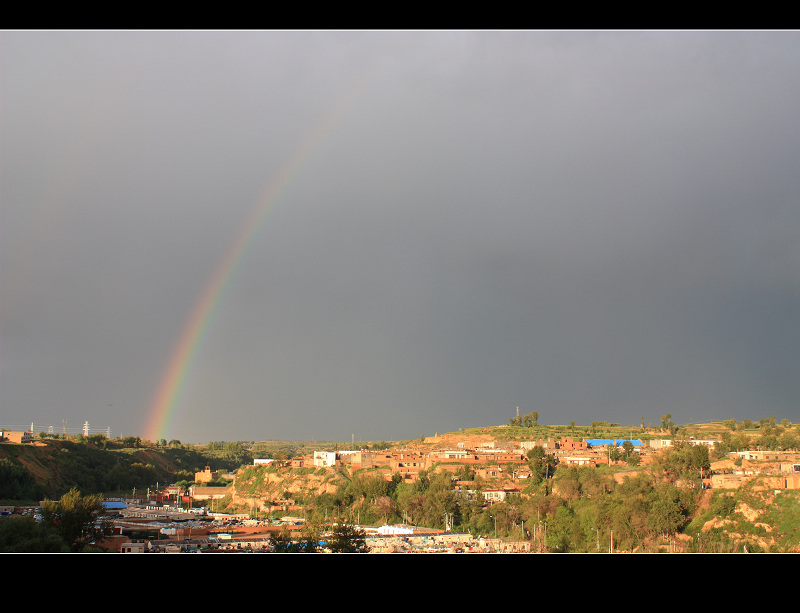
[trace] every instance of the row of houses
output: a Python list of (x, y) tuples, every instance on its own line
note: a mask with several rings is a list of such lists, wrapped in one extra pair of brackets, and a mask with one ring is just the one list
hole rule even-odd
[[(317, 451), (311, 456), (291, 459), (290, 463), (293, 467), (346, 468), (351, 471), (366, 468), (375, 469), (389, 481), (399, 475), (406, 482), (414, 482), (422, 471), (434, 469), (452, 471), (460, 495), (469, 498), (472, 478), (494, 484), (493, 488), (482, 490), (484, 500), (490, 504), (503, 501), (508, 496), (520, 492), (522, 482), (531, 476), (526, 451), (538, 445), (556, 457), (560, 466), (589, 466), (610, 463), (609, 450), (623, 445), (628, 439), (589, 439), (578, 441), (565, 437), (558, 441), (526, 441), (512, 447), (501, 447), (493, 443), (469, 448), (462, 446), (425, 452), (413, 449), (387, 451), (350, 450), (336, 452)], [(800, 488), (800, 457), (796, 454), (782, 452), (749, 451), (731, 454), (747, 462), (760, 461), (773, 463), (781, 459), (779, 470), (774, 467), (745, 470), (718, 470), (704, 476), (704, 487), (725, 488), (737, 487), (752, 475), (770, 472), (775, 476), (775, 487), (788, 488)], [(195, 484), (185, 492), (162, 491), (169, 499), (190, 501), (211, 506), (230, 492), (229, 487), (210, 487), (204, 484), (217, 479), (218, 474), (207, 466), (204, 471), (195, 473)], [(668, 446), (663, 440), (651, 445), (638, 440), (629, 440), (644, 463), (660, 450)], [(460, 483), (457, 477), (467, 466), (474, 477)], [(270, 464), (276, 460), (255, 460), (254, 464)], [(294, 503), (289, 500), (275, 503), (289, 507)], [(695, 444), (713, 445), (713, 441), (696, 441)]]
[[(503, 466), (510, 466), (511, 474), (505, 471), (504, 477), (523, 478), (527, 477), (528, 452), (535, 447), (542, 447), (546, 453), (554, 455), (560, 464), (596, 466), (601, 463), (609, 463), (608, 451), (612, 446), (620, 447), (629, 439), (598, 439), (576, 440), (570, 437), (564, 437), (560, 440), (536, 440), (510, 443), (500, 448), (495, 442), (483, 443), (472, 448), (460, 443), (455, 448), (426, 451), (410, 449), (377, 452), (362, 450), (340, 451), (315, 451), (311, 458), (298, 458), (292, 461), (293, 466), (311, 465), (315, 467), (330, 468), (341, 466), (354, 470), (365, 468), (385, 469), (386, 478), (390, 479), (399, 474), (404, 481), (413, 482), (422, 470), (429, 470), (435, 466), (441, 469), (457, 472), (465, 466), (471, 466), (479, 476), (489, 478), (497, 477), (497, 471), (504, 471)], [(630, 440), (631, 444), (643, 455), (650, 449), (640, 440)]]
[[(590, 439), (576, 440), (570, 437), (563, 437), (559, 440), (537, 440), (514, 442), (509, 442), (500, 447), (496, 442), (485, 443), (472, 447), (460, 442), (455, 449), (442, 449), (426, 452), (411, 450), (402, 450), (394, 452), (346, 451), (333, 452), (319, 451), (314, 453), (314, 466), (333, 466), (338, 462), (345, 464), (358, 464), (363, 465), (374, 462), (376, 458), (387, 458), (409, 456), (428, 457), (438, 462), (447, 461), (474, 463), (489, 461), (507, 462), (526, 461), (527, 453), (535, 447), (542, 447), (548, 454), (561, 455), (572, 452), (600, 451), (604, 452), (611, 447), (621, 447), (628, 441), (639, 451), (657, 447), (650, 442), (645, 443), (637, 439)], [(658, 441), (658, 448), (666, 447), (669, 441)]]
[[(595, 467), (601, 464), (613, 464), (610, 451), (630, 442), (643, 465), (651, 462), (658, 452), (673, 446), (673, 439), (654, 439), (646, 441), (635, 439), (588, 439), (578, 440), (563, 436), (560, 440), (536, 440), (505, 444), (494, 442), (485, 442), (472, 447), (459, 443), (455, 448), (424, 451), (411, 449), (381, 452), (363, 451), (315, 452), (313, 458), (294, 461), (300, 464), (310, 461), (315, 467), (330, 467), (343, 466), (355, 470), (361, 468), (384, 469), (384, 474), (388, 480), (398, 473), (405, 482), (414, 482), (421, 471), (435, 468), (459, 472), (466, 466), (473, 467), (476, 477), (488, 480), (496, 479), (519, 480), (529, 477), (527, 452), (534, 447), (542, 447), (546, 453), (553, 455), (560, 466), (582, 466)], [(800, 466), (797, 453), (772, 451), (743, 451), (731, 454), (733, 459), (766, 462), (784, 461), (779, 473), (785, 477), (782, 487), (800, 487)], [(689, 439), (686, 443), (714, 448), (717, 439)], [(718, 476), (714, 484), (730, 483), (734, 480), (729, 476)], [(766, 470), (778, 473), (778, 469), (770, 468)], [(502, 497), (504, 492), (498, 491), (497, 497)], [(715, 486), (709, 479), (708, 486)], [(797, 486), (791, 484), (798, 480)]]

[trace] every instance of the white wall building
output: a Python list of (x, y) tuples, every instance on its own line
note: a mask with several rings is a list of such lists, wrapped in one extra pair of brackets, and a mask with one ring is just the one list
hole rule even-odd
[(407, 526), (393, 525), (384, 525), (378, 528), (377, 532), (382, 535), (406, 535), (413, 534), (413, 528)]
[(336, 452), (315, 451), (313, 460), (314, 466), (321, 467), (331, 467), (335, 466), (336, 460)]

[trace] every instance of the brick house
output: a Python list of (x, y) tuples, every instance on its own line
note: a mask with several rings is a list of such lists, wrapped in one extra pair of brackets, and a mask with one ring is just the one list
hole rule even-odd
[(21, 431), (0, 431), (0, 441), (4, 442), (19, 443), (17, 444), (31, 443), (33, 440), (33, 433), (28, 431), (23, 432)]
[(203, 472), (195, 472), (194, 481), (197, 483), (206, 483), (217, 480), (219, 476), (218, 471), (212, 471), (209, 466), (206, 466)]
[(580, 441), (576, 441), (570, 437), (563, 437), (559, 443), (559, 448), (562, 450), (588, 450), (588, 443), (584, 440)]

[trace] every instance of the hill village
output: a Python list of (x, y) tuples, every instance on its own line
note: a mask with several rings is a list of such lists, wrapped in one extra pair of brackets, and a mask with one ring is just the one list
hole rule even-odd
[[(332, 470), (349, 474), (366, 469), (412, 484), (422, 471), (445, 470), (453, 473), (453, 487), (461, 498), (473, 495), (474, 482), (460, 480), (465, 466), (471, 466), (476, 479), (483, 480), (481, 491), (485, 505), (493, 505), (521, 492), (530, 474), (527, 452), (538, 446), (554, 458), (557, 466), (597, 467), (604, 464), (621, 467), (614, 479), (620, 481), (653, 462), (659, 451), (674, 445), (673, 439), (586, 439), (534, 440), (511, 443), (495, 441), (490, 435), (464, 437), (454, 434), (426, 438), (423, 445), (410, 445), (406, 448), (382, 451), (357, 450), (323, 451), (285, 461), (256, 459), (253, 465)], [(270, 536), (281, 530), (299, 531), (304, 523), (302, 507), (296, 504), (288, 491), (280, 501), (249, 498), (236, 491), (236, 478), (248, 467), (242, 467), (234, 474), (222, 475), (208, 466), (195, 474), (195, 483), (187, 489), (171, 486), (159, 491), (105, 501), (107, 512), (114, 520), (114, 535), (109, 541), (111, 549), (122, 552), (183, 552), (206, 551), (253, 552), (270, 551)], [(520, 552), (545, 551), (537, 543), (535, 526), (529, 540), (516, 542), (402, 524), (379, 526), (360, 526), (371, 552), (437, 551), (458, 552)], [(712, 463), (710, 469), (694, 487), (711, 488), (736, 488), (754, 476), (767, 477), (769, 486), (780, 489), (800, 489), (800, 453), (779, 451), (740, 451)], [(215, 512), (215, 502), (232, 495), (237, 502), (250, 504), (256, 513), (232, 514)], [(618, 458), (621, 448), (633, 449), (637, 457), (630, 467)], [(717, 440), (690, 439), (688, 443), (713, 448)], [(233, 482), (227, 486), (207, 485), (223, 478)], [(268, 520), (252, 519), (260, 513), (271, 514)]]

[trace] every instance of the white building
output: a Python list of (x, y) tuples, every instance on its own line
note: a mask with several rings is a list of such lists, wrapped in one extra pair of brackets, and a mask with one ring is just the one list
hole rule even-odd
[(504, 501), (507, 496), (511, 494), (519, 494), (520, 490), (518, 489), (492, 489), (490, 490), (485, 490), (483, 493), (484, 499), (491, 504)]
[(335, 466), (336, 460), (336, 452), (315, 451), (313, 460), (314, 466), (321, 467), (331, 467)]
[(382, 535), (408, 535), (413, 534), (413, 528), (408, 526), (396, 525), (384, 525), (378, 528), (377, 532)]

